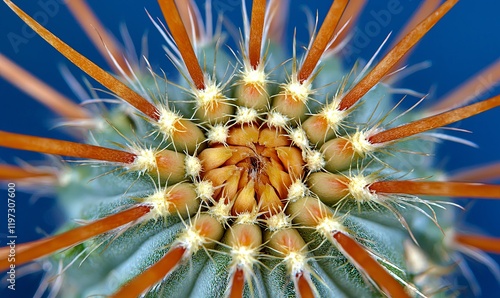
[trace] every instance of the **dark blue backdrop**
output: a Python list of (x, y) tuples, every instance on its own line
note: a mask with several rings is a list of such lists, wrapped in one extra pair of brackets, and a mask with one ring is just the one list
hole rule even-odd
[[(498, 16), (500, 1), (469, 1), (463, 0), (420, 42), (409, 62), (414, 63), (430, 60), (434, 66), (413, 75), (401, 83), (402, 86), (425, 92), (434, 87), (434, 98), (438, 97), (495, 60), (500, 57), (500, 20)], [(2, 3), (0, 7), (0, 52), (7, 56), (69, 97), (75, 98), (62, 79), (57, 66), (66, 64), (79, 78), (82, 74), (40, 38), (23, 31), (23, 23)], [(173, 73), (161, 47), (162, 40), (148, 19), (144, 10), (144, 5), (153, 16), (161, 16), (155, 1), (144, 2), (129, 0), (116, 1), (89, 1), (105, 25), (118, 36), (119, 24), (125, 23), (137, 45), (145, 32), (149, 33), (150, 59), (155, 67), (160, 67)], [(458, 168), (500, 160), (498, 156), (500, 142), (498, 132), (500, 110), (495, 110), (462, 122), (458, 127), (472, 130), (473, 134), (463, 135), (468, 139), (477, 143), (481, 149), (476, 149), (452, 143), (444, 143), (438, 154), (440, 166), (451, 171)], [(54, 115), (49, 111), (0, 79), (1, 108), (0, 129), (15, 132), (58, 138), (69, 138), (58, 129), (52, 129)], [(45, 232), (50, 233), (61, 219), (50, 198), (43, 197), (35, 200), (29, 195), (18, 193), (17, 202), (18, 223), (17, 230), (19, 241), (28, 241), (41, 237)], [(32, 16), (44, 11), (40, 3), (57, 3), (57, 11), (46, 19), (46, 27), (99, 65), (105, 66), (105, 63), (76, 24), (66, 8), (56, 0), (26, 1), (19, 0), (15, 2)], [(361, 57), (368, 59), (390, 31), (397, 31), (413, 12), (420, 1), (402, 0), (371, 1), (361, 19), (359, 28), (364, 31), (364, 26), (375, 19), (373, 14), (387, 7), (389, 2), (401, 6), (403, 11), (392, 16), (389, 26), (381, 28), (381, 33), (371, 37), (370, 46), (362, 49)], [(500, 237), (498, 215), (500, 203), (491, 201), (479, 201), (469, 205), (471, 209), (466, 213), (464, 226), (476, 226), (486, 233)], [(312, 1), (292, 1), (291, 19), (286, 42), (291, 46), (292, 27), (297, 27), (299, 39), (305, 41), (306, 32), (303, 13), (300, 7)], [(483, 265), (469, 262), (483, 288), (484, 297), (489, 297), (500, 290), (498, 283), (490, 272)], [(241, 6), (238, 0), (213, 0), (214, 7), (225, 10), (231, 22), (241, 24)], [(31, 297), (37, 286), (36, 278), (18, 278), (16, 295), (0, 290), (1, 297)], [(39, 155), (0, 148), (0, 161), (13, 162), (15, 156), (27, 160), (39, 159)], [(28, 34), (27, 43), (14, 47), (7, 37), (10, 32), (21, 35)], [(331, 1), (314, 1), (319, 3), (308, 4), (311, 10), (319, 9), (320, 21), (324, 16)], [(1, 203), (0, 210), (1, 225), (6, 225), (4, 219), (6, 204)], [(500, 94), (500, 88), (493, 88), (488, 95)], [(6, 227), (0, 226), (0, 236), (4, 240)], [(499, 264), (500, 258), (494, 256)]]

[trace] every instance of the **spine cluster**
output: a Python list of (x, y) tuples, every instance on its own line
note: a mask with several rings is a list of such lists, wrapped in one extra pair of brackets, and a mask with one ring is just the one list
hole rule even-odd
[[(101, 116), (61, 98), (55, 100), (54, 109), (81, 129), (85, 136), (78, 143), (0, 131), (0, 146), (76, 158), (84, 162), (68, 163), (51, 171), (0, 165), (0, 175), (33, 184), (45, 182), (58, 189), (60, 203), (69, 216), (87, 220), (82, 226), (67, 226), (56, 235), (18, 246), (18, 265), (54, 254), (49, 263), (67, 266), (60, 274), (70, 286), (61, 288), (63, 296), (109, 295), (113, 297), (161, 296), (294, 297), (364, 296), (380, 294), (390, 297), (422, 297), (443, 289), (442, 269), (451, 265), (452, 256), (461, 248), (500, 252), (497, 238), (456, 233), (452, 197), (500, 198), (499, 185), (446, 180), (438, 175), (429, 156), (435, 153), (428, 132), (500, 106), (500, 96), (456, 108), (451, 104), (427, 109), (423, 118), (411, 110), (401, 111), (390, 102), (390, 79), (397, 75), (411, 49), (458, 1), (450, 0), (438, 5), (426, 0), (409, 23), (413, 24), (378, 63), (369, 62), (360, 72), (344, 70), (338, 50), (366, 1), (334, 0), (320, 26), (314, 30), (303, 58), (279, 43), (283, 29), (282, 11), (286, 1), (253, 0), (249, 15), (244, 13), (243, 37), (234, 57), (222, 51), (221, 37), (208, 30), (195, 4), (190, 1), (158, 0), (166, 25), (151, 18), (166, 42), (166, 53), (184, 79), (175, 83), (154, 72), (146, 59), (147, 69), (131, 64), (108, 35), (103, 36), (105, 55), (116, 73), (110, 74), (73, 49), (10, 1), (4, 2), (31, 28), (68, 59), (125, 103)], [(68, 1), (75, 14), (93, 15), (83, 1)], [(10, 77), (23, 72), (2, 56)], [(0, 252), (0, 269), (8, 266), (4, 248)], [(413, 255), (420, 255), (426, 266), (416, 267)], [(292, 52), (291, 59), (277, 62), (275, 58), (284, 56)], [(29, 77), (31, 85), (41, 86), (37, 80)], [(79, 267), (71, 263), (84, 259)]]

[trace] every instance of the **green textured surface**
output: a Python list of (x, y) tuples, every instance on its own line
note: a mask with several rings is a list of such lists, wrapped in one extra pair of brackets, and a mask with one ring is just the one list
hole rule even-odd
[[(176, 215), (167, 218), (142, 224), (130, 228), (123, 233), (100, 236), (54, 257), (63, 260), (66, 265), (84, 248), (85, 261), (80, 258), (65, 272), (65, 282), (69, 284), (59, 293), (63, 297), (84, 297), (110, 294), (153, 264), (163, 256), (184, 226)], [(68, 183), (59, 188), (59, 200), (68, 217), (89, 220), (103, 217), (133, 203), (135, 199), (151, 194), (154, 190), (154, 183), (150, 177), (120, 170), (92, 179), (114, 168), (71, 164), (68, 168), (71, 177)], [(217, 247), (218, 252), (200, 250), (191, 258), (183, 263), (147, 293), (145, 297), (223, 297), (228, 290), (230, 258), (224, 248)], [(309, 265), (312, 271), (311, 278), (320, 297), (373, 297), (382, 296), (372, 285), (367, 285), (365, 277), (332, 245), (310, 230), (299, 229), (305, 241), (309, 243)], [(394, 215), (381, 205), (375, 209), (348, 203), (341, 209), (341, 213), (348, 213), (345, 224), (356, 238), (374, 253), (400, 268), (403, 272), (388, 268), (392, 272), (412, 284), (412, 275), (405, 273), (406, 267), (402, 243), (409, 238), (408, 233)], [(421, 151), (430, 154), (434, 152), (434, 143), (423, 140), (411, 140), (394, 145), (390, 155), (378, 152), (374, 155), (393, 168), (384, 167), (378, 162), (358, 164), (343, 172), (347, 175), (357, 173), (356, 167), (362, 167), (364, 175), (379, 171), (385, 177), (397, 178), (405, 175), (405, 179), (429, 176), (436, 172), (431, 166), (433, 157), (404, 153), (397, 150)], [(147, 146), (159, 146), (161, 138), (143, 138), (155, 128), (134, 113), (125, 116), (121, 108), (111, 111), (107, 117), (109, 124), (104, 129), (93, 130), (91, 139), (104, 146), (112, 146), (111, 142), (126, 143), (116, 130), (132, 141), (136, 139)], [(268, 255), (260, 260), (266, 267), (256, 265), (251, 287), (245, 286), (244, 297), (296, 297), (293, 283), (280, 259)], [(354, 133), (353, 123), (358, 130), (368, 128), (392, 109), (394, 104), (385, 86), (378, 85), (362, 98), (362, 102), (346, 121), (352, 126), (340, 131), (341, 135)], [(440, 230), (422, 214), (410, 208), (396, 207), (407, 221), (421, 246), (432, 260), (440, 260), (439, 249), (434, 246), (443, 239)], [(316, 87), (331, 83), (314, 97), (319, 102), (323, 102), (334, 93), (346, 72), (336, 57), (323, 61), (321, 72), (314, 83)], [(168, 103), (187, 118), (192, 118), (192, 105), (186, 105), (181, 102), (190, 98), (188, 94), (168, 86)], [(143, 84), (155, 99), (164, 98), (165, 94), (159, 94), (151, 79), (145, 78)], [(449, 227), (453, 216), (451, 211), (439, 211), (443, 229)], [(206, 48), (203, 56), (208, 69), (212, 69), (214, 48)], [(227, 67), (230, 56), (218, 51), (217, 64)], [(391, 126), (416, 119), (418, 115), (408, 113)], [(217, 77), (222, 78), (227, 69), (217, 65)], [(271, 49), (274, 57), (283, 56), (274, 44)], [(283, 71), (272, 73), (272, 79), (284, 78)], [(402, 111), (393, 111), (384, 123), (386, 123)], [(318, 110), (319, 104), (311, 106), (311, 111)], [(279, 62), (271, 61), (268, 68), (275, 66)], [(164, 142), (160, 148), (173, 148)], [(269, 254), (264, 247), (260, 253)], [(276, 90), (276, 84), (269, 89)]]

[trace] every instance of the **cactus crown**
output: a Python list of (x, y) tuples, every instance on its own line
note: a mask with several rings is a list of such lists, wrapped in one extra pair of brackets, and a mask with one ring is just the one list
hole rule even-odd
[[(450, 256), (457, 247), (482, 248), (495, 245), (494, 239), (460, 234), (454, 232), (454, 213), (449, 199), (436, 199), (442, 196), (500, 197), (497, 185), (447, 181), (432, 165), (435, 135), (426, 132), (467, 118), (500, 105), (500, 96), (451, 110), (452, 104), (426, 111), (426, 116), (412, 111), (401, 111), (390, 102), (390, 85), (412, 47), (458, 2), (446, 1), (439, 6), (426, 0), (399, 41), (376, 65), (371, 61), (362, 69), (345, 70), (338, 51), (365, 1), (334, 1), (321, 25), (314, 31), (304, 56), (281, 59), (290, 53), (280, 44), (284, 21), (280, 13), (286, 1), (254, 0), (245, 18), (240, 50), (228, 55), (221, 47), (222, 36), (206, 30), (212, 26), (204, 23), (195, 4), (190, 1), (159, 0), (167, 26), (152, 20), (167, 42), (166, 52), (183, 77), (176, 84), (146, 68), (126, 62), (116, 44), (101, 31), (105, 54), (117, 75), (109, 74), (56, 37), (10, 1), (5, 1), (32, 29), (84, 71), (126, 103), (104, 112), (105, 123), (89, 110), (73, 105), (70, 114), (63, 112), (63, 98), (54, 108), (70, 121), (78, 124), (86, 134), (79, 143), (1, 132), (0, 146), (86, 159), (84, 163), (67, 163), (51, 172), (21, 168), (17, 180), (37, 184), (43, 175), (57, 190), (59, 200), (68, 217), (86, 220), (80, 227), (69, 223), (57, 235), (19, 247), (18, 264), (54, 253), (48, 262), (63, 281), (62, 296), (110, 295), (114, 297), (158, 296), (165, 297), (289, 297), (374, 296), (409, 297), (445, 292), (444, 273), (453, 261)], [(82, 0), (67, 2), (76, 14), (91, 13)]]

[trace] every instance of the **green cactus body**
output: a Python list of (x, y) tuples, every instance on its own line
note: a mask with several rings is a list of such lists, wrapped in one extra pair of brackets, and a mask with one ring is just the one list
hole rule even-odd
[[(64, 289), (75, 290), (66, 295), (87, 297), (92, 295), (109, 294), (160, 259), (176, 239), (176, 235), (182, 232), (184, 224), (175, 213), (160, 219), (126, 228), (123, 234), (116, 238), (110, 235), (101, 236), (61, 253), (65, 263), (71, 262), (85, 247), (89, 252), (96, 248), (80, 266), (71, 266), (66, 273), (65, 283), (74, 285)], [(70, 165), (66, 170), (71, 172), (71, 179), (59, 189), (59, 199), (70, 218), (79, 218), (94, 220), (116, 212), (117, 208), (133, 205), (134, 201), (151, 195), (158, 186), (155, 180), (150, 177), (121, 169), (89, 183), (88, 181), (115, 168)], [(394, 215), (382, 206), (371, 206), (348, 202), (335, 215), (345, 217), (344, 225), (374, 253), (399, 269), (388, 267), (393, 273), (410, 283), (414, 282), (405, 263), (403, 242), (410, 241), (408, 233)], [(229, 248), (219, 244), (213, 248), (218, 252), (210, 252), (210, 259), (205, 250), (198, 251), (149, 293), (153, 298), (158, 293), (165, 297), (212, 297), (221, 295), (227, 290), (231, 260)], [(305, 226), (293, 225), (308, 244), (307, 265), (315, 275), (312, 279), (318, 293), (321, 297), (366, 296), (374, 295), (374, 289), (367, 285), (360, 274), (339, 252), (330, 242), (322, 243), (325, 238), (317, 235), (314, 230)], [(254, 289), (247, 286), (245, 294), (260, 297), (287, 297), (295, 295), (293, 284), (282, 257), (276, 256), (264, 244), (258, 253), (258, 262), (253, 267), (255, 277), (249, 277)], [(393, 156), (380, 155), (381, 162), (387, 163), (400, 171), (407, 172), (407, 168), (415, 169), (407, 178), (432, 176), (434, 170), (430, 165), (432, 157), (417, 157), (406, 163), (405, 153), (397, 153), (399, 147), (424, 148), (430, 155), (434, 146), (423, 140), (411, 140), (392, 149), (396, 152)], [(442, 243), (443, 236), (438, 227), (417, 210), (403, 210), (395, 205), (395, 209), (408, 221), (419, 243), (435, 242), (436, 237)], [(379, 85), (363, 97), (363, 105), (347, 118), (348, 123), (364, 123), (371, 112), (376, 109), (376, 113), (385, 114), (393, 107), (388, 98), (380, 100), (385, 88)], [(356, 162), (351, 167), (339, 172), (348, 177), (363, 171), (364, 176), (377, 171), (379, 176), (396, 177), (401, 174), (376, 162), (366, 165)], [(148, 123), (138, 116), (132, 114), (126, 121), (131, 121), (125, 124), (121, 112), (107, 117), (111, 125), (120, 128), (120, 133), (128, 135), (134, 133), (126, 127), (149, 127)], [(117, 140), (121, 138), (115, 130), (93, 131), (95, 138), (99, 140)], [(141, 138), (142, 146), (174, 150), (173, 146), (164, 145), (158, 140)], [(318, 76), (339, 77), (345, 76), (346, 71), (338, 68), (324, 68)], [(452, 225), (453, 215), (449, 207), (440, 218), (441, 228), (446, 229)], [(264, 234), (269, 232), (263, 218), (257, 216), (258, 224)], [(229, 214), (227, 226), (236, 225), (237, 217)], [(339, 133), (339, 137), (344, 137), (357, 131), (347, 127), (345, 132)], [(443, 260), (436, 252), (429, 251), (431, 259)], [(209, 208), (202, 205), (195, 213), (206, 212)], [(417, 116), (410, 114), (400, 121), (412, 120)], [(267, 118), (267, 112), (261, 112), (258, 117)], [(147, 133), (149, 128), (144, 131), (137, 130), (136, 134)], [(337, 85), (330, 85), (331, 90), (337, 90)], [(302, 181), (307, 182), (308, 170)], [(414, 226), (411, 222), (424, 222)], [(395, 202), (399, 199), (395, 197), (390, 200)], [(188, 113), (184, 118), (192, 118)], [(443, 243), (441, 249), (446, 250)]]
[[(265, 32), (258, 59), (252, 58), (252, 44), (248, 30), (258, 30), (254, 22), (243, 31), (245, 38), (236, 58), (219, 43), (219, 36), (203, 35), (192, 18), (187, 35), (194, 41), (198, 67), (185, 62), (190, 55), (169, 45), (170, 56), (183, 75), (175, 84), (145, 69), (134, 69), (134, 77), (117, 76), (132, 91), (124, 93), (104, 84), (132, 105), (120, 105), (104, 112), (100, 124), (89, 128), (82, 143), (116, 149), (108, 155), (59, 154), (91, 159), (80, 163), (64, 163), (57, 175), (57, 198), (67, 217), (81, 219), (85, 225), (137, 208), (143, 213), (96, 236), (78, 240), (48, 258), (52, 273), (62, 279), (60, 297), (131, 296), (141, 293), (145, 297), (308, 297), (448, 296), (443, 272), (453, 264), (451, 240), (455, 221), (455, 208), (439, 193), (422, 190), (406, 192), (407, 184), (398, 189), (391, 182), (407, 181), (436, 183), (431, 188), (439, 188), (446, 177), (433, 167), (434, 140), (422, 130), (393, 137), (384, 133), (422, 119), (422, 112), (396, 109), (388, 85), (377, 80), (364, 91), (352, 92), (361, 86), (360, 69), (344, 69), (342, 58), (326, 44), (308, 74), (306, 58), (293, 57), (287, 62), (290, 53), (271, 32), (274, 25), (269, 7), (262, 24)], [(168, 26), (178, 46), (183, 38), (167, 17)], [(438, 9), (436, 15), (444, 15), (454, 1), (448, 1)], [(79, 227), (73, 223), (61, 227), (60, 234)], [(174, 1), (159, 1), (164, 10), (175, 6)], [(371, 65), (362, 76), (368, 78), (379, 66)], [(143, 285), (126, 288), (143, 276)], [(137, 94), (142, 100), (132, 101), (130, 93)], [(354, 102), (348, 103), (349, 96), (358, 96)], [(262, 9), (262, 0), (253, 3)], [(252, 22), (259, 13), (252, 11)], [(340, 0), (331, 7), (344, 5)], [(161, 277), (147, 277), (148, 272)]]

